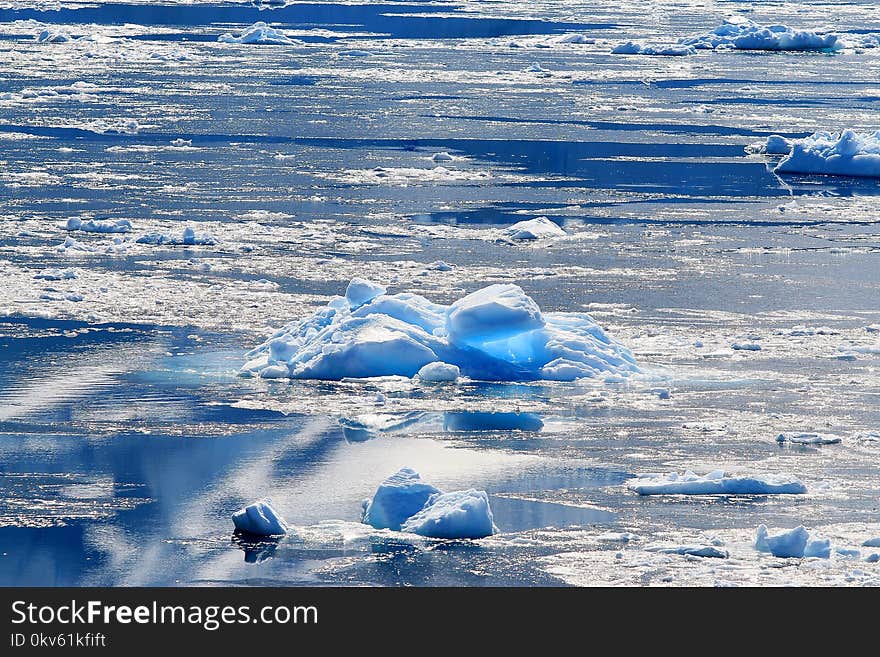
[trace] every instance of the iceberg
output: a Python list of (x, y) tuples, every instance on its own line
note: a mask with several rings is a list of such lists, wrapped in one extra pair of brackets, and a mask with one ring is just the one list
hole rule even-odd
[(36, 41), (40, 43), (62, 43), (71, 41), (72, 37), (68, 34), (62, 31), (56, 30), (46, 29), (37, 34)]
[(516, 240), (534, 240), (546, 238), (558, 237), (566, 235), (565, 231), (555, 223), (546, 217), (542, 216), (534, 219), (522, 221), (514, 224), (505, 230), (505, 234), (510, 238)]
[(417, 374), (420, 380), (431, 382), (456, 382), (460, 375), (460, 369), (456, 365), (440, 362), (432, 362), (422, 367)]
[(440, 492), (437, 488), (422, 481), (418, 472), (408, 467), (404, 467), (381, 483), (373, 497), (365, 506), (362, 521), (377, 529), (385, 529), (400, 530), (403, 523), (421, 510), (432, 496)]
[(412, 293), (384, 294), (380, 286), (357, 279), (350, 284), (345, 297), (337, 297), (305, 319), (287, 325), (249, 353), (240, 373), (245, 376), (331, 380), (388, 376), (414, 377), (426, 364), (438, 362), (458, 367), (460, 374), (476, 380), (516, 381), (547, 380), (572, 381), (579, 378), (626, 377), (641, 372), (630, 350), (607, 335), (588, 315), (581, 313), (543, 313), (535, 302), (516, 284), (497, 284), (478, 290), (446, 306)]
[(246, 29), (238, 36), (228, 33), (223, 34), (218, 37), (218, 41), (224, 43), (251, 44), (255, 43), (259, 44), (302, 45), (302, 42), (288, 37), (281, 32), (271, 27), (266, 23), (262, 21), (258, 21)]
[(236, 530), (259, 536), (285, 535), (288, 527), (284, 520), (272, 506), (270, 499), (264, 498), (241, 509), (233, 514), (232, 519)]
[(436, 152), (431, 156), (431, 160), (435, 162), (449, 162), (454, 160), (454, 157), (447, 152), (443, 151), (441, 152)]
[(837, 34), (795, 29), (784, 25), (763, 26), (747, 20), (732, 22), (726, 22), (708, 34), (680, 40), (681, 44), (699, 49), (725, 49), (783, 51), (828, 51), (840, 48)]
[(786, 155), (791, 152), (792, 145), (792, 141), (779, 135), (772, 135), (767, 137), (765, 142), (752, 144), (746, 147), (746, 152), (756, 154), (779, 155)]
[(717, 470), (701, 476), (687, 470), (682, 476), (676, 473), (639, 475), (627, 482), (627, 487), (640, 495), (757, 495), (780, 494), (806, 494), (806, 487), (797, 479), (788, 475), (748, 476), (728, 473), (723, 470)]
[(762, 524), (758, 527), (755, 544), (755, 549), (761, 552), (767, 552), (777, 557), (784, 558), (799, 558), (810, 557), (828, 559), (831, 553), (830, 539), (813, 537), (803, 526), (775, 535), (770, 535), (766, 526)]
[(695, 47), (688, 45), (646, 45), (631, 41), (627, 41), (614, 47), (611, 51), (612, 54), (635, 55), (658, 56), (687, 56), (696, 54)]
[(403, 523), (401, 530), (432, 538), (449, 539), (475, 539), (487, 537), (497, 532), (486, 491), (470, 490), (445, 493), (435, 493), (429, 498), (423, 508)]
[(793, 141), (790, 152), (774, 169), (775, 173), (829, 175), (880, 178), (880, 131), (869, 133), (857, 133), (850, 128), (839, 133), (817, 132), (805, 138)]
[(125, 233), (130, 231), (132, 227), (130, 220), (126, 219), (122, 219), (114, 221), (102, 221), (90, 220), (84, 221), (80, 218), (70, 217), (66, 224), (67, 231), (77, 231), (99, 233)]

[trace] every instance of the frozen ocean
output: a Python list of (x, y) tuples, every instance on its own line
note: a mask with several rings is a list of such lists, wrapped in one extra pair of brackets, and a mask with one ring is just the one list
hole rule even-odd
[(880, 5), (873, 0), (669, 0), (289, 2), (220, 3), (77, 0), (3, 0), (0, 17), (0, 585), (583, 586), (880, 585)]

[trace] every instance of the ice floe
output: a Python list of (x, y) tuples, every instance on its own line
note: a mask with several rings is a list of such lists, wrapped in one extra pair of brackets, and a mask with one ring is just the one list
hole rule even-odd
[(837, 444), (841, 442), (842, 438), (836, 435), (830, 434), (802, 432), (788, 432), (779, 434), (776, 439), (778, 443), (787, 443), (806, 445), (820, 445)]
[(377, 529), (385, 529), (400, 530), (402, 524), (412, 516), (421, 511), (432, 495), (440, 492), (437, 488), (422, 481), (418, 472), (411, 468), (403, 467), (380, 484), (373, 497), (364, 507), (363, 522)]
[(708, 34), (681, 40), (681, 43), (699, 49), (726, 49), (786, 51), (822, 51), (833, 50), (839, 47), (837, 34), (805, 30), (799, 30), (783, 25), (763, 26), (748, 20), (740, 20), (733, 22), (726, 22)]
[(46, 29), (36, 35), (36, 41), (43, 43), (62, 43), (70, 41), (74, 39), (67, 33), (59, 30), (50, 29)]
[(77, 231), (99, 233), (126, 233), (131, 231), (132, 227), (130, 220), (126, 219), (104, 221), (94, 220), (84, 220), (74, 217), (70, 217), (66, 223), (66, 229), (69, 231)]
[(42, 271), (34, 275), (34, 279), (38, 279), (54, 281), (76, 279), (77, 275), (76, 271), (72, 269), (65, 269), (51, 268)]
[(432, 538), (451, 539), (476, 539), (490, 536), (497, 532), (486, 491), (470, 490), (445, 493), (436, 493), (430, 496), (422, 509), (407, 519), (401, 526), (402, 531), (409, 532)]
[(615, 46), (611, 51), (612, 54), (633, 55), (660, 56), (686, 56), (696, 54), (696, 50), (693, 46), (680, 44), (676, 45), (657, 45), (643, 44), (630, 41)]
[(246, 506), (233, 514), (232, 518), (234, 526), (237, 530), (251, 534), (263, 536), (283, 535), (287, 533), (288, 525), (272, 506), (269, 499), (264, 498)]
[(534, 240), (565, 236), (565, 231), (547, 217), (542, 216), (530, 220), (526, 220), (516, 223), (505, 229), (505, 233), (510, 239), (519, 240)]
[(288, 37), (284, 34), (262, 21), (258, 21), (243, 31), (240, 35), (236, 36), (230, 33), (221, 34), (218, 38), (218, 42), (241, 44), (255, 44), (296, 45), (302, 45), (302, 42)]
[(766, 526), (762, 524), (758, 528), (755, 543), (755, 549), (761, 552), (767, 552), (777, 557), (784, 558), (800, 558), (811, 557), (827, 559), (831, 556), (830, 540), (826, 538), (815, 537), (802, 526), (797, 527), (789, 531), (774, 535), (770, 535)]
[(431, 362), (420, 368), (417, 374), (420, 380), (431, 382), (453, 382), (457, 381), (460, 375), (460, 370), (458, 366), (440, 362)]
[(476, 291), (446, 306), (412, 293), (382, 294), (377, 286), (365, 281), (353, 283), (357, 292), (353, 297), (337, 297), (310, 316), (282, 328), (264, 343), (249, 352), (241, 373), (266, 378), (296, 378), (333, 380), (387, 376), (415, 376), (423, 366), (437, 361), (457, 366), (463, 375), (480, 380), (553, 380), (570, 381), (580, 378), (611, 377), (619, 379), (641, 372), (630, 350), (610, 337), (585, 313), (544, 313), (518, 285), (498, 283)]
[(850, 128), (839, 133), (817, 132), (805, 138), (791, 142), (791, 152), (773, 169), (777, 173), (831, 175), (880, 178), (880, 131), (869, 133), (857, 133)]
[(771, 135), (762, 143), (758, 143), (752, 144), (746, 147), (746, 151), (750, 153), (757, 153), (771, 155), (786, 155), (791, 152), (792, 145), (792, 141), (779, 135)]
[(98, 251), (96, 247), (86, 244), (68, 236), (62, 244), (57, 247), (58, 250), (64, 253), (79, 252), (93, 252)]
[(450, 162), (454, 160), (454, 157), (447, 152), (443, 151), (444, 152), (439, 152), (435, 153), (431, 156), (431, 160), (435, 162)]
[(209, 233), (198, 234), (192, 227), (186, 227), (180, 236), (166, 234), (158, 232), (151, 232), (140, 236), (134, 241), (141, 244), (166, 245), (215, 245), (220, 241)]
[(686, 556), (691, 556), (711, 558), (729, 558), (729, 552), (725, 549), (711, 545), (678, 545), (674, 546), (647, 546), (645, 550), (651, 552), (655, 552), (663, 554), (674, 554)]
[(741, 475), (720, 470), (716, 470), (703, 476), (687, 471), (682, 475), (677, 473), (661, 474), (648, 474), (638, 475), (626, 482), (627, 487), (640, 495), (757, 495), (780, 494), (806, 494), (806, 487), (797, 479), (788, 475)]

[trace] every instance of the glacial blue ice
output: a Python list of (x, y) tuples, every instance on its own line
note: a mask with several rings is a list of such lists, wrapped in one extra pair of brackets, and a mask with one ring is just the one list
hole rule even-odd
[(135, 241), (142, 244), (165, 245), (215, 245), (220, 241), (209, 233), (198, 234), (192, 227), (186, 226), (180, 236), (167, 234), (158, 232), (152, 232), (146, 233), (138, 237)]
[(780, 494), (806, 494), (806, 487), (796, 478), (786, 475), (740, 475), (717, 470), (701, 476), (687, 470), (682, 476), (676, 473), (664, 474), (649, 474), (639, 475), (627, 482), (627, 487), (640, 495), (757, 495)]
[(403, 467), (380, 484), (373, 497), (364, 507), (363, 522), (379, 529), (399, 530), (404, 522), (423, 508), (431, 496), (440, 492), (437, 488), (422, 481), (418, 472), (408, 467)]
[(793, 444), (808, 445), (820, 445), (837, 444), (843, 441), (841, 437), (833, 434), (829, 434), (809, 432), (785, 432), (779, 434), (776, 440), (780, 443), (788, 442)]
[(829, 559), (831, 554), (831, 547), (829, 539), (811, 535), (803, 526), (799, 526), (789, 531), (774, 535), (770, 535), (766, 526), (762, 524), (758, 528), (755, 543), (755, 549), (761, 552), (768, 552), (777, 557), (784, 558), (816, 558)]
[(641, 372), (630, 350), (609, 337), (588, 315), (581, 313), (542, 313), (537, 304), (518, 285), (496, 284), (478, 290), (444, 307), (412, 293), (382, 294), (381, 286), (355, 279), (344, 297), (336, 297), (315, 313), (276, 332), (269, 340), (249, 352), (241, 374), (268, 378), (334, 379), (391, 376), (414, 377), (424, 365), (438, 361), (457, 366), (463, 376), (479, 380), (550, 380), (571, 381), (579, 378), (626, 377)]
[(241, 509), (233, 514), (232, 518), (235, 528), (240, 531), (255, 535), (266, 536), (282, 535), (286, 534), (288, 528), (287, 524), (277, 511), (273, 508), (269, 499), (263, 498)]
[(451, 539), (477, 539), (486, 537), (496, 533), (497, 529), (494, 525), (492, 513), (486, 491), (470, 490), (445, 493), (436, 493), (431, 496), (421, 510), (407, 519), (401, 527), (402, 531), (409, 532), (432, 538)]

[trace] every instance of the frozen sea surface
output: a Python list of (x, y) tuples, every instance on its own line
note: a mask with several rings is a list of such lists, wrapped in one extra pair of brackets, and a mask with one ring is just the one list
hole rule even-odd
[[(774, 134), (793, 140), (822, 130), (877, 131), (880, 7), (873, 2), (680, 2), (674, 11), (637, 2), (293, 4), (262, 9), (249, 4), (46, 3), (14, 0), (0, 15), (0, 584), (583, 585), (878, 584), (880, 565), (864, 542), (880, 534), (876, 502), (880, 388), (878, 180), (773, 174), (780, 157), (749, 153), (745, 148)], [(245, 351), (282, 326), (313, 312), (356, 276), (446, 304), (490, 283), (515, 283), (547, 311), (586, 312), (633, 352), (648, 377), (624, 383), (435, 383), (399, 378), (328, 382), (238, 378)], [(407, 465), (442, 490), (485, 489), (500, 533), (477, 541), (440, 541), (361, 525), (361, 504), (384, 478)], [(759, 24), (836, 33), (849, 45), (834, 52), (703, 50), (681, 58), (610, 53), (628, 40), (663, 47), (710, 32), (737, 14)], [(625, 483), (635, 475), (689, 471), (795, 476), (808, 490), (803, 495), (637, 495)], [(779, 533), (800, 526), (831, 541), (830, 559), (783, 559), (753, 548), (761, 523)], [(233, 535), (231, 513), (266, 495), (291, 526), (285, 538), (258, 541)], [(566, 231), (551, 240), (511, 240), (508, 227), (543, 215)], [(243, 33), (262, 20), (291, 42), (227, 43), (218, 36)], [(782, 434), (841, 436), (836, 444), (777, 443)], [(122, 233), (68, 231), (68, 225), (131, 226)], [(44, 29), (71, 39), (39, 42)]]

